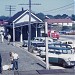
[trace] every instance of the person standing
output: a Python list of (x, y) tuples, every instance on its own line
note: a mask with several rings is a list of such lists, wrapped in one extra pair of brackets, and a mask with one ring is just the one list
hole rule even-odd
[(18, 70), (18, 61), (19, 57), (17, 53), (15, 53), (11, 56), (13, 56), (13, 70), (16, 69), (14, 70)]
[(7, 35), (8, 41), (8, 46), (10, 44), (11, 36), (10, 34)]
[(2, 73), (2, 58), (0, 53), (0, 73)]
[(10, 61), (12, 66), (11, 70), (13, 70), (13, 57), (14, 53), (13, 52), (9, 52), (10, 57)]
[(4, 41), (4, 34), (1, 34), (2, 44)]
[(1, 31), (1, 43), (5, 42), (4, 41), (4, 33), (5, 32)]

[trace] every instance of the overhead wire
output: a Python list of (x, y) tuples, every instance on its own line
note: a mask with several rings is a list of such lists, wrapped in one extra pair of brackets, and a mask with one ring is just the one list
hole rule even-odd
[(42, 12), (45, 12), (56, 11), (57, 10), (68, 7), (69, 6), (74, 5), (74, 3), (70, 3), (70, 4), (60, 7), (53, 9), (45, 11)]
[(72, 8), (73, 11), (74, 9), (74, 7), (72, 6), (70, 6), (68, 7), (57, 10), (53, 11), (48, 11), (53, 13), (57, 11), (62, 11), (67, 10), (71, 8)]

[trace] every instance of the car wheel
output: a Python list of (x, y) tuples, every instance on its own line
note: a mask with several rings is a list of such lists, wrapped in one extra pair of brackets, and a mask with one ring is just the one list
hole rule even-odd
[(64, 68), (67, 66), (65, 62), (62, 63), (64, 64), (62, 64)]

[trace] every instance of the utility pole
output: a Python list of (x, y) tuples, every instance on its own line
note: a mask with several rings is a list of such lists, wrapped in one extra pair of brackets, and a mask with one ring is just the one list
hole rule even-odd
[(21, 5), (29, 5), (29, 18), (28, 31), (28, 51), (31, 52), (32, 52), (30, 48), (31, 46), (31, 5), (42, 5), (40, 4), (36, 4), (38, 3), (31, 4), (31, 0), (29, 0), (29, 4), (18, 4)]
[(31, 43), (31, 0), (29, 0), (29, 22), (28, 29), (29, 27), (28, 38), (28, 51), (30, 51)]
[[(74, 1), (74, 16), (75, 14), (75, 0)], [(74, 69), (75, 71), (75, 67), (74, 65)], [(73, 41), (74, 43), (75, 41), (75, 40)]]
[(14, 11), (15, 11), (15, 6), (9, 5), (6, 6), (6, 11), (9, 11), (9, 17), (11, 17), (11, 12)]
[(75, 14), (75, 0), (74, 1), (74, 16)]

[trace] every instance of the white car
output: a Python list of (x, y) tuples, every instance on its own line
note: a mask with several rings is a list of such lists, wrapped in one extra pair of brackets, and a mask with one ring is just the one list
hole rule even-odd
[[(34, 40), (38, 41), (42, 41), (45, 42), (46, 37), (34, 37)], [(49, 37), (46, 38), (48, 38), (48, 42), (53, 42), (53, 39)]]
[(49, 62), (54, 63), (60, 64), (64, 66), (62, 67), (71, 66), (75, 66), (75, 54), (69, 52), (67, 53), (57, 52), (59, 51), (55, 52), (57, 51), (53, 52), (55, 51), (51, 52), (53, 53), (49, 52), (49, 56), (48, 54), (49, 58)]
[[(71, 47), (70, 45), (65, 44), (60, 47), (59, 45), (57, 46), (52, 46), (50, 45), (49, 49), (50, 48), (48, 52), (49, 62), (51, 63), (55, 63), (63, 65), (63, 67), (70, 66), (75, 66), (75, 55), (74, 51)], [(40, 53), (42, 57), (46, 57), (46, 53), (47, 52), (43, 51)]]

